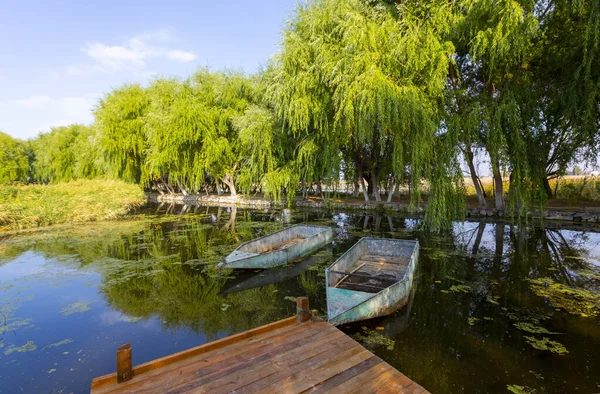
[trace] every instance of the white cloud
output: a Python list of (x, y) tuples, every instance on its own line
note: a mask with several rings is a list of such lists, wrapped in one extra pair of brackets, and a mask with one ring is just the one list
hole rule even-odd
[(174, 41), (174, 37), (166, 30), (157, 30), (159, 31), (149, 32), (131, 38), (119, 45), (110, 45), (98, 42), (86, 43), (82, 50), (93, 62), (92, 64), (82, 65), (72, 65), (67, 68), (67, 74), (76, 76), (91, 73), (101, 72), (112, 73), (120, 71), (140, 71), (145, 69), (149, 60), (162, 58), (177, 62), (184, 63), (190, 62), (196, 59), (196, 55), (192, 52), (166, 46)]
[(44, 108), (46, 106), (52, 101), (50, 97), (42, 95), (35, 95), (25, 99), (13, 100), (9, 100), (8, 103), (20, 106), (27, 108), (34, 109)]
[[(53, 127), (63, 126), (75, 123), (89, 124), (93, 121), (92, 108), (98, 97), (97, 93), (79, 97), (72, 97), (52, 98), (48, 96), (40, 95), (35, 95), (27, 98), (10, 100), (4, 102), (0, 114), (0, 129), (4, 129), (17, 134), (16, 136), (23, 138), (31, 137), (40, 132), (48, 131)], [(24, 119), (18, 123), (9, 121), (12, 118)]]
[(172, 60), (180, 62), (188, 62), (193, 61), (196, 57), (193, 53), (185, 51), (179, 50), (173, 50), (167, 53), (167, 57)]

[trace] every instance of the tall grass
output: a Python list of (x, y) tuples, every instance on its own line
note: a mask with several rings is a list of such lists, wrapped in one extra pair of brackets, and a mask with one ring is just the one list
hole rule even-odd
[(146, 200), (145, 195), (138, 185), (133, 185), (114, 180), (81, 180), (65, 183), (45, 185), (0, 186), (0, 230), (19, 229), (65, 223), (77, 223), (103, 221), (117, 219), (142, 206)]

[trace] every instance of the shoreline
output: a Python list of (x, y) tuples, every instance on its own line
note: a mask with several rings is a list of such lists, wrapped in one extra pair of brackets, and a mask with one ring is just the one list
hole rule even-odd
[[(203, 195), (186, 195), (178, 194), (170, 195), (148, 194), (148, 201), (154, 203), (165, 203), (222, 206), (226, 207), (235, 206), (253, 208), (287, 208), (287, 202), (277, 202), (259, 197), (250, 197), (242, 195), (233, 196)], [(422, 215), (425, 209), (423, 205), (415, 207), (411, 212), (408, 204), (401, 202), (377, 202), (335, 201), (331, 199), (326, 202), (319, 200), (304, 200), (295, 197), (291, 207), (304, 208), (314, 208), (334, 210), (365, 211), (386, 211)], [(535, 210), (530, 212), (530, 218), (543, 220), (593, 224), (600, 224), (600, 208), (587, 209), (583, 208), (577, 209), (569, 208), (549, 207), (543, 211)], [(505, 216), (504, 213), (491, 208), (485, 209), (474, 207), (467, 207), (465, 218), (510, 218), (510, 216)]]

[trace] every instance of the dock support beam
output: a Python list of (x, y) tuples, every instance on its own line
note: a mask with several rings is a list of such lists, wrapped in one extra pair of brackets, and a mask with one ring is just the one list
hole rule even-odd
[(131, 344), (125, 344), (120, 346), (117, 350), (117, 383), (125, 382), (133, 378), (132, 363), (131, 348)]
[(296, 323), (302, 323), (308, 321), (312, 319), (312, 313), (309, 307), (309, 301), (307, 297), (297, 297), (296, 302), (297, 302), (297, 306)]

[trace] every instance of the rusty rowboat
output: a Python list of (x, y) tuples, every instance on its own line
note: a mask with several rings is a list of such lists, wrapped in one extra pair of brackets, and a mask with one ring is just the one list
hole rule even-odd
[(220, 263), (218, 267), (223, 268), (246, 269), (265, 269), (283, 265), (305, 256), (330, 243), (332, 239), (332, 231), (331, 227), (303, 225), (294, 225), (273, 233), (244, 243), (231, 253)]
[(419, 246), (418, 241), (370, 238), (362, 238), (334, 263), (326, 269), (326, 288), (328, 321), (334, 325), (369, 319), (390, 314), (407, 304), (418, 259)]
[(263, 270), (256, 274), (250, 277), (243, 275), (239, 275), (234, 279), (227, 282), (224, 289), (218, 294), (224, 296), (238, 292), (278, 283), (289, 280), (298, 276), (313, 266), (318, 266), (333, 260), (333, 254), (331, 244), (319, 250), (317, 253), (301, 259), (297, 262), (288, 266), (282, 266), (267, 270)]

